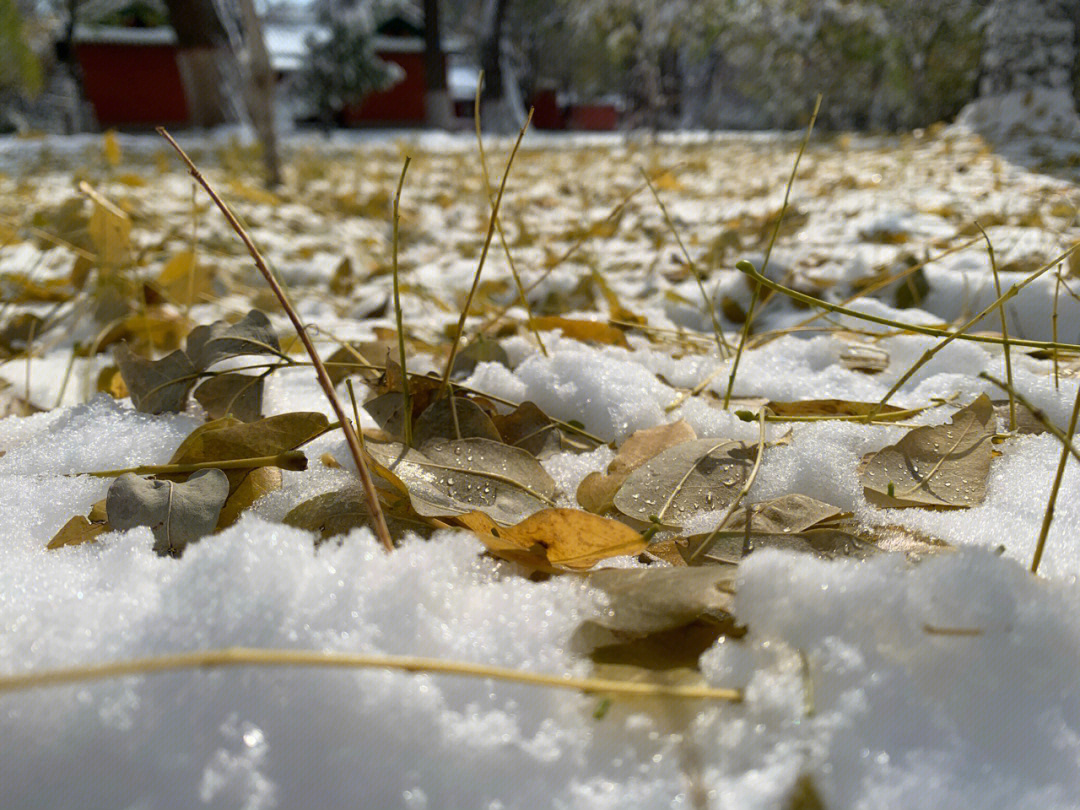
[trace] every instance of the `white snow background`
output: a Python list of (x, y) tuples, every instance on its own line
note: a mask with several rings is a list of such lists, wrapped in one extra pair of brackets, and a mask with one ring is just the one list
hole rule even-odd
[[(897, 524), (941, 538), (959, 548), (912, 566), (899, 555), (834, 564), (772, 550), (753, 554), (742, 565), (734, 611), (750, 632), (742, 641), (720, 641), (702, 656), (703, 675), (714, 686), (746, 688), (742, 705), (659, 705), (617, 700), (600, 720), (595, 697), (495, 681), (382, 671), (246, 668), (178, 672), (0, 694), (0, 808), (173, 808), (689, 808), (697, 784), (715, 808), (785, 808), (799, 775), (809, 774), (826, 808), (1077, 808), (1080, 799), (1080, 465), (1069, 461), (1039, 578), (1027, 573), (1061, 448), (1050, 435), (1009, 438), (992, 466), (985, 503), (966, 511), (880, 510), (866, 504), (854, 468), (862, 455), (897, 440), (906, 429), (819, 422), (794, 426), (791, 444), (770, 450), (749, 500), (797, 491), (829, 502), (872, 524)], [(147, 528), (109, 535), (92, 544), (46, 552), (45, 545), (62, 524), (104, 496), (109, 481), (70, 473), (166, 461), (201, 415), (140, 415), (126, 402), (68, 391), (62, 408), (0, 425), (0, 674), (234, 646), (429, 656), (559, 674), (588, 675), (589, 665), (567, 649), (576, 625), (603, 608), (603, 598), (572, 576), (532, 584), (491, 558), (466, 533), (442, 532), (386, 555), (366, 530), (314, 549), (311, 535), (276, 522), (290, 508), (344, 476), (316, 461), (328, 449), (345, 462), (344, 442), (329, 436), (308, 447), (313, 469), (295, 474), (235, 526), (190, 547), (179, 560), (156, 557)], [(957, 136), (915, 145), (867, 140), (807, 154), (813, 183), (840, 176), (831, 154), (856, 182), (818, 199), (798, 180), (794, 198), (812, 219), (774, 255), (776, 263), (840, 285), (899, 254), (899, 247), (863, 239), (869, 231), (902, 230), (925, 242), (956, 230), (942, 210), (1007, 210), (1031, 199), (1078, 199), (1073, 183), (999, 162), (978, 141)], [(699, 434), (754, 438), (757, 428), (697, 399), (665, 414), (678, 386), (692, 386), (720, 367), (711, 389), (722, 393), (728, 367), (709, 354), (676, 355), (634, 337), (630, 349), (596, 348), (548, 334), (549, 359), (526, 336), (504, 339), (513, 369), (481, 363), (467, 384), (517, 401), (531, 399), (553, 417), (579, 420), (604, 439), (621, 441), (635, 430), (684, 417)], [(892, 365), (872, 377), (837, 364), (841, 343), (827, 334), (784, 337), (744, 356), (735, 393), (774, 398), (877, 399), (933, 341), (916, 335), (884, 338)], [(940, 322), (993, 300), (985, 253), (976, 248), (930, 264), (924, 314), (867, 299), (860, 306), (901, 319)], [(1003, 377), (1001, 350), (957, 340), (914, 376), (894, 399), (898, 405), (924, 405), (931, 397), (1001, 394), (975, 375), (984, 370)], [(654, 324), (708, 330), (706, 315), (663, 295), (673, 284), (642, 271), (617, 286)], [(1055, 385), (1046, 365), (1016, 353), (1016, 387), (1064, 428), (1079, 384), (1074, 374)], [(1040, 229), (1003, 224), (988, 229), (1001, 255), (1057, 252), (1078, 236), (1072, 220)], [(272, 377), (264, 413), (328, 409), (309, 374), (289, 372)], [(1049, 339), (1054, 284), (1048, 276), (1009, 306), (1018, 335)], [(557, 457), (544, 462), (569, 506), (580, 478), (611, 461), (611, 449)], [(434, 285), (464, 288), (476, 264), (416, 249), (414, 274)], [(52, 404), (69, 354), (60, 344), (34, 361), (33, 398)], [(286, 278), (304, 272), (272, 217), (255, 232)], [(364, 329), (319, 300), (303, 300), (301, 315), (342, 337)], [(436, 333), (455, 318), (408, 295), (405, 321)], [(666, 192), (674, 216), (689, 228), (714, 223), (717, 211)], [(784, 192), (769, 179), (768, 200), (715, 194), (716, 208), (766, 211)], [(1062, 294), (1059, 339), (1076, 342), (1080, 306)], [(763, 140), (779, 177), (791, 170), (792, 140)], [(749, 299), (742, 278), (729, 269), (714, 276), (716, 292)], [(5, 140), (0, 163), (16, 176), (29, 148)], [(177, 176), (160, 180), (181, 210), (191, 187)], [(807, 312), (779, 306), (765, 327), (793, 324)], [(702, 140), (697, 149), (745, 148), (754, 139)], [(0, 273), (21, 270), (27, 256), (0, 251)], [(615, 143), (604, 159), (634, 159), (636, 145)], [(664, 227), (642, 197), (638, 226)], [(809, 663), (815, 712), (807, 715), (803, 660)], [(974, 635), (929, 635), (925, 626), (977, 629)], [(600, 147), (568, 142), (544, 145), (568, 154)], [(0, 370), (16, 386), (24, 381), (25, 363)], [(664, 159), (675, 166), (686, 147), (671, 139)], [(647, 249), (626, 239), (619, 262)], [(928, 424), (948, 418), (940, 408), (919, 418)], [(678, 289), (693, 303), (697, 287), (683, 280)], [(469, 149), (453, 139), (424, 148)], [(333, 263), (308, 263), (324, 279)], [(490, 273), (506, 276), (493, 250)], [(384, 235), (382, 223), (356, 226)]]

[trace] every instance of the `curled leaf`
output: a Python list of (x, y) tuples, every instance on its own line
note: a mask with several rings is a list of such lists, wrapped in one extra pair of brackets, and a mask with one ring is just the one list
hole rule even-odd
[[(291, 412), (244, 424), (233, 418), (225, 418), (202, 425), (186, 437), (170, 460), (171, 464), (203, 463), (275, 456), (296, 448), (326, 431), (330, 427), (325, 415), (315, 412)], [(227, 470), (231, 493), (235, 491), (254, 466)], [(172, 480), (177, 480), (177, 476), (167, 476)]]
[(114, 529), (124, 530), (140, 526), (150, 526), (155, 538), (154, 550), (161, 555), (179, 556), (187, 545), (213, 532), (229, 491), (228, 479), (220, 470), (209, 469), (196, 472), (184, 483), (143, 478), (129, 472), (117, 478), (110, 487), (106, 500), (107, 521)]

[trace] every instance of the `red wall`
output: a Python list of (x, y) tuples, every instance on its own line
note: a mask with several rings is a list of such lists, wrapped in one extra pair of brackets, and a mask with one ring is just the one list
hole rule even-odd
[(378, 56), (385, 61), (397, 64), (404, 70), (405, 76), (401, 81), (388, 90), (371, 94), (357, 107), (347, 107), (342, 114), (342, 123), (355, 126), (397, 124), (424, 124), (426, 117), (425, 97), (426, 83), (423, 53), (407, 53), (379, 52)]
[(76, 46), (76, 52), (83, 71), (86, 94), (94, 107), (99, 124), (104, 127), (128, 125), (145, 126), (186, 123), (190, 116), (177, 63), (175, 47), (167, 45), (134, 45), (99, 43), (84, 43)]

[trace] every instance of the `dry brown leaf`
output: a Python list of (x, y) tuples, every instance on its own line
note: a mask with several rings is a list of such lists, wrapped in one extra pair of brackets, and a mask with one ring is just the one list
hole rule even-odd
[(540, 316), (532, 318), (529, 322), (529, 326), (539, 331), (562, 330), (563, 336), (584, 342), (592, 342), (629, 348), (624, 332), (620, 329), (600, 321), (594, 321), (570, 319), (559, 316)]
[(991, 440), (994, 434), (994, 411), (990, 398), (983, 394), (969, 405), (956, 412), (948, 424), (914, 428), (899, 441), (865, 458), (858, 469), (866, 500), (879, 507), (966, 508), (981, 502), (985, 498), (986, 485), (993, 453)]
[(271, 492), (281, 488), (283, 477), (280, 468), (266, 466), (253, 469), (244, 477), (236, 488), (229, 496), (221, 510), (216, 528), (220, 529), (231, 525), (237, 521), (243, 512), (254, 504), (258, 499)]
[(421, 451), (395, 442), (385, 443), (367, 442), (367, 450), (374, 459), (405, 485), (415, 512), (426, 517), (447, 517), (480, 509), (501, 525), (514, 524), (550, 504), (555, 484), (534, 457), (522, 450), (485, 439), (462, 439), (451, 441), (430, 441)]
[(105, 522), (91, 522), (86, 516), (78, 515), (71, 518), (57, 533), (45, 547), (51, 550), (72, 545), (79, 545), (84, 543), (96, 541), (97, 537), (106, 532), (111, 531), (111, 527)]
[(614, 506), (626, 516), (652, 523), (654, 518), (664, 525), (679, 527), (700, 514), (725, 508), (734, 500), (746, 479), (758, 448), (753, 443), (723, 439), (709, 438), (686, 442), (664, 450), (630, 474), (613, 499)]
[(874, 419), (878, 421), (886, 421), (890, 419), (905, 418), (910, 412), (888, 404), (881, 406), (876, 402), (861, 402), (838, 399), (812, 399), (797, 401), (770, 401), (767, 406), (777, 417), (808, 417), (831, 416), (862, 417), (878, 409)]
[(244, 422), (253, 422), (260, 418), (262, 409), (265, 377), (261, 375), (230, 373), (216, 374), (202, 382), (193, 393), (194, 397), (207, 412), (211, 419), (219, 419), (230, 414)]
[(115, 480), (109, 488), (106, 503), (108, 522), (113, 528), (121, 531), (139, 526), (149, 526), (155, 537), (154, 550), (161, 556), (179, 556), (186, 546), (211, 533), (216, 526), (220, 512), (229, 494), (229, 483), (224, 473), (216, 469), (206, 469), (194, 473), (183, 483), (142, 477), (127, 472)]
[(196, 381), (197, 373), (184, 351), (177, 350), (156, 361), (147, 359), (132, 353), (124, 342), (113, 348), (113, 355), (136, 409), (144, 413), (180, 412), (185, 408), (189, 391)]
[(646, 542), (639, 533), (624, 524), (575, 509), (551, 508), (536, 513), (515, 525), (499, 527), (488, 516), (478, 512), (457, 516), (456, 521), (476, 533), (489, 549), (498, 556), (529, 564), (542, 560), (554, 567), (572, 570), (585, 570), (606, 558), (638, 553), (645, 548)]
[(625, 441), (615, 459), (608, 465), (606, 474), (594, 472), (586, 476), (579, 486), (576, 495), (578, 503), (588, 511), (601, 514), (612, 508), (614, 496), (632, 472), (662, 451), (676, 445), (696, 439), (696, 434), (690, 425), (683, 420), (637, 431)]
[[(329, 426), (326, 416), (315, 412), (294, 412), (269, 417), (255, 422), (243, 423), (228, 417), (210, 422), (197, 428), (183, 441), (170, 460), (172, 464), (198, 463), (273, 456), (298, 447), (325, 432)], [(227, 470), (231, 493), (235, 492), (252, 468)], [(160, 476), (175, 481), (178, 476)]]

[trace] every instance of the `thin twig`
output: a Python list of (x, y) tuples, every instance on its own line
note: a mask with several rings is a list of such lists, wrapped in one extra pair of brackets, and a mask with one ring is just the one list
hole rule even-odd
[(741, 689), (667, 685), (531, 673), (503, 667), (423, 657), (344, 653), (302, 650), (233, 647), (224, 649), (181, 653), (84, 666), (44, 670), (0, 677), (0, 692), (6, 692), (182, 670), (233, 667), (310, 667), (348, 669), (384, 669), (416, 673), (428, 673), (474, 677), (578, 691), (588, 694), (604, 693), (624, 697), (657, 697), (739, 703), (744, 697)]
[(666, 207), (656, 188), (644, 168), (638, 168), (645, 182), (648, 186), (662, 213), (664, 219), (675, 239), (683, 255), (685, 261), (696, 281), (703, 299), (703, 303), (709, 315), (713, 329), (719, 357), (723, 359), (731, 355), (732, 350), (723, 335), (722, 329), (716, 316), (714, 301), (705, 288), (701, 274), (695, 263), (690, 256)]
[[(1006, 371), (1007, 389), (1009, 397), (1009, 430), (1015, 433), (1017, 424), (1016, 417), (1015, 398), (1006, 311), (1003, 303), (999, 308), (1003, 341), (1004, 362)], [(986, 242), (994, 281), (996, 295), (1000, 299), (1002, 295), (1000, 280), (994, 250), (990, 239), (982, 225), (976, 219), (975, 224)]]
[(319, 355), (296, 311), (249, 236), (229, 207), (217, 194), (192, 161), (164, 127), (158, 127), (157, 131), (169, 142), (187, 166), (191, 175), (207, 192), (246, 247), (258, 269), (281, 304), (312, 361), (318, 380), (341, 426), (359, 475), (376, 535), (388, 552), (394, 548), (370, 473), (366, 464), (356, 431), (351, 424)]
[(406, 366), (406, 355), (402, 311), (400, 297), (398, 256), (400, 208), (400, 198), (406, 173), (411, 161), (411, 156), (406, 156), (394, 198), (392, 216), (392, 262), (393, 290), (399, 352), (399, 363), (401, 367), (402, 378), (403, 435), (406, 446), (412, 447), (412, 414), (411, 395)]
[[(894, 328), (902, 331), (942, 338), (953, 338), (975, 342), (999, 345), (1004, 343), (1003, 338), (982, 334), (966, 334), (961, 330), (951, 331), (923, 325), (898, 321), (843, 307), (792, 289), (761, 275), (748, 260), (736, 263), (736, 269), (762, 284), (796, 301), (834, 313)], [(1047, 350), (1055, 349), (1071, 352), (1080, 352), (1080, 345), (1018, 338), (1010, 338), (1010, 345)], [(1012, 288), (1001, 297), (1006, 300), (1014, 296), (1024, 287), (1055, 264), (1063, 255)], [(994, 301), (976, 320), (998, 306), (999, 301)], [(1079, 242), (1066, 251), (1067, 256), (1080, 247)]]
[[(762, 262), (762, 275), (766, 270), (786, 212), (789, 204), (790, 194), (797, 174), (797, 170), (813, 130), (822, 100), (820, 92), (816, 98), (814, 108), (806, 131), (795, 159), (791, 174), (786, 187), (782, 205)], [(748, 338), (755, 312), (755, 307), (760, 294), (760, 287), (755, 285), (740, 335), (739, 343), (736, 350), (723, 403), (723, 409), (728, 410), (736, 377), (737, 369)]]
[(1031, 568), (1033, 574), (1037, 573), (1038, 567), (1042, 557), (1053, 516), (1057, 497), (1062, 481), (1069, 454), (1072, 438), (1075, 432), (1078, 419), (1080, 415), (1080, 386), (1078, 386), (1077, 392), (1067, 431), (1067, 441), (1063, 442), (1063, 446), (1051, 491), (1038, 538)]
[(527, 129), (532, 119), (533, 111), (531, 108), (529, 114), (519, 133), (508, 159), (495, 201), (493, 205), (485, 240), (472, 285), (462, 309), (439, 391), (439, 396), (443, 395), (449, 387), (449, 379), (461, 340), (470, 307), (477, 288), (494, 233), (499, 209), (512, 163)]
[[(549, 356), (538, 329), (533, 322), (533, 317), (526, 293), (520, 278), (502, 227), (501, 221), (497, 217), (495, 222), (501, 244), (522, 304), (528, 319), (528, 324), (544, 357)], [(493, 192), (490, 181), (490, 177), (486, 163), (486, 157), (482, 139), (480, 110), (484, 76), (485, 71), (481, 70), (478, 77), (476, 92), (474, 100), (474, 124), (485, 192), (485, 197), (490, 205), (494, 205)]]
[[(715, 529), (694, 550), (688, 557), (687, 562), (691, 564), (710, 546), (725, 524), (748, 493), (755, 480), (761, 465), (765, 444), (765, 425), (767, 408), (762, 407), (758, 418), (759, 434), (757, 448), (757, 457), (744, 485), (719, 520)], [(748, 515), (747, 522), (747, 528), (751, 524)]]

